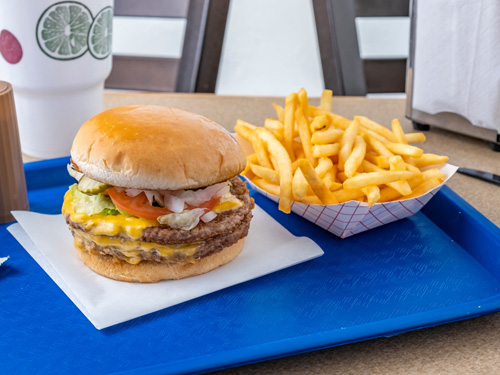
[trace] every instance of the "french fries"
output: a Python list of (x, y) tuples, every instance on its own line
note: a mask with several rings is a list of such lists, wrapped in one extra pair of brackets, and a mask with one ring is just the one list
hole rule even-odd
[(273, 103), (277, 119), (271, 118), (266, 119), (262, 128), (238, 119), (235, 129), (238, 134), (252, 144), (255, 153), (247, 157), (247, 165), (244, 175), (262, 189), (280, 198), (279, 209), (285, 212), (290, 212), (292, 202), (329, 205), (355, 200), (367, 202), (370, 206), (377, 203), (413, 198), (423, 194), (444, 182), (445, 176), (438, 168), (449, 159), (445, 156), (427, 153), (413, 144), (424, 142), (426, 137), (421, 133), (404, 133), (401, 123), (395, 118), (388, 128), (365, 116), (359, 116), (349, 119), (332, 112), (332, 91), (324, 90), (318, 107), (309, 104), (306, 91), (302, 89), (287, 96), (283, 107)]

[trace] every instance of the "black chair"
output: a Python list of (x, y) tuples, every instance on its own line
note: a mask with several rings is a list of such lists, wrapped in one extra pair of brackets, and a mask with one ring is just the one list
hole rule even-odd
[(229, 0), (115, 0), (114, 11), (114, 16), (146, 17), (186, 18), (186, 28), (181, 59), (169, 58), (126, 56), (114, 55), (112, 71), (105, 83), (105, 88), (169, 92), (201, 92), (214, 93), (215, 89), (229, 5)]
[(369, 93), (382, 93), (405, 92), (406, 69), (407, 59), (362, 59), (360, 55), (355, 22), (355, 17), (372, 17), (409, 16), (409, 0), (313, 0), (313, 5), (324, 79), (326, 88), (333, 90), (334, 95), (348, 95), (363, 96)]

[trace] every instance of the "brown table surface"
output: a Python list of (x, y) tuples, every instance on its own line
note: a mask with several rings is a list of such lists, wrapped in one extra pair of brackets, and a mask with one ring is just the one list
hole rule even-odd
[[(500, 314), (494, 314), (463, 321), (406, 333), (387, 338), (382, 338), (341, 346), (221, 371), (216, 374), (491, 374), (500, 373)], [(276, 117), (271, 103), (284, 104), (284, 98), (242, 97), (226, 97), (207, 94), (148, 94), (147, 93), (105, 93), (105, 108), (131, 104), (148, 104), (165, 105), (196, 112), (214, 120), (231, 130), (239, 117), (256, 125), (262, 125), (266, 117)], [(500, 153), (492, 152), (486, 142), (437, 129), (426, 132), (427, 140), (422, 146), (425, 152), (449, 155), (451, 164), (459, 166), (485, 170), (500, 175)], [(346, 97), (334, 97), (333, 102), (333, 111), (351, 119), (355, 115), (365, 115), (388, 127), (393, 118), (398, 118), (406, 132), (413, 131), (411, 124), (405, 117), (405, 101), (401, 99), (374, 99)], [(496, 225), (500, 226), (500, 187), (456, 173), (448, 183), (450, 187)], [(310, 99), (311, 104), (318, 104), (317, 99)], [(27, 156), (24, 160), (33, 160)]]

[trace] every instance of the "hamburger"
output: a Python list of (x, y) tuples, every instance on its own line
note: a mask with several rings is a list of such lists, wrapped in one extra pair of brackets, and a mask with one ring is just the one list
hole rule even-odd
[(110, 109), (90, 119), (79, 129), (72, 146), (69, 173), (78, 180), (65, 194), (62, 211), (74, 239), (74, 244), (80, 258), (90, 269), (103, 276), (122, 281), (145, 283), (184, 278), (205, 273), (231, 261), (240, 253), (249, 229), (254, 204), (244, 183), (237, 176), (246, 166), (246, 158), (235, 139), (223, 127), (204, 117), (178, 109), (151, 105), (136, 105)]

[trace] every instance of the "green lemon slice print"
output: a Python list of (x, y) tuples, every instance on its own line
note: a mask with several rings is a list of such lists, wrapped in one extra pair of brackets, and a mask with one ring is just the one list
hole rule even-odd
[(89, 31), (88, 39), (89, 51), (96, 59), (103, 59), (110, 55), (112, 42), (112, 31), (113, 9), (112, 7), (105, 7), (96, 15)]
[(90, 27), (93, 18), (89, 9), (84, 5), (78, 2), (68, 1), (64, 1), (52, 5), (43, 12), (38, 21), (36, 30), (37, 42), (44, 53), (51, 58), (61, 60), (68, 60), (75, 59), (83, 55), (88, 49), (87, 41)]

